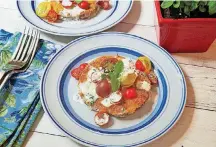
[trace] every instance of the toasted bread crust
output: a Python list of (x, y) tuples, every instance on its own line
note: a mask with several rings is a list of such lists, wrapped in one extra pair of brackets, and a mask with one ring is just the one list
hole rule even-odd
[(100, 9), (100, 8), (96, 3), (92, 3), (91, 5), (90, 3), (90, 9), (84, 11), (80, 13), (79, 19), (83, 20), (93, 18), (94, 17), (99, 13)]

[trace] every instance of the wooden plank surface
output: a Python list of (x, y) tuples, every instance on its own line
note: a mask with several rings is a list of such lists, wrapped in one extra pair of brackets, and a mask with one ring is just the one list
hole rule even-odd
[[(212, 117), (215, 115), (215, 111), (209, 111), (198, 109), (190, 108), (186, 107), (180, 119), (174, 127), (166, 134), (157, 140), (147, 145), (143, 146), (144, 147), (183, 147), (181, 146), (188, 147), (204, 147), (208, 144), (208, 147), (215, 147), (216, 143), (215, 134), (216, 136), (216, 126), (215, 128), (216, 121), (216, 117)], [(44, 146), (44, 144), (51, 145), (62, 143), (65, 147), (73, 146), (74, 147), (82, 147), (75, 143), (70, 141), (66, 136), (53, 126), (50, 125), (51, 123), (48, 117), (42, 113), (41, 113), (36, 123), (36, 125), (39, 120), (41, 122), (34, 128), (29, 136), (31, 136), (26, 141), (26, 146), (30, 147), (34, 147), (35, 142), (38, 145)], [(58, 137), (58, 142), (54, 139)], [(53, 139), (53, 143), (48, 142)], [(205, 135), (201, 134), (205, 133)], [(67, 144), (64, 143), (67, 142)]]
[[(167, 134), (156, 141), (144, 147), (167, 147), (171, 146), (176, 147), (194, 147), (192, 146), (201, 147), (207, 146), (210, 147), (216, 147), (216, 116), (216, 43), (214, 43), (206, 53), (186, 54), (173, 54), (174, 57), (180, 65), (184, 72), (186, 77), (188, 92), (187, 102), (185, 110), (181, 118), (172, 130), (167, 133)], [(153, 19), (153, 10), (154, 6), (152, 1), (135, 1), (132, 11), (122, 22), (111, 29), (106, 31), (119, 31), (137, 35), (145, 38), (157, 43)], [(37, 121), (32, 129), (24, 146), (31, 147), (36, 147), (40, 146), (43, 147), (58, 146), (71, 147), (80, 147), (80, 145), (76, 144), (65, 136), (52, 124), (47, 116), (41, 113)], [(0, 0), (0, 10), (1, 18), (0, 28), (13, 32), (17, 31), (21, 31), (26, 24), (17, 11), (15, 0)], [(53, 42), (64, 45), (74, 39), (74, 37), (60, 37), (42, 33), (42, 38), (53, 41)]]

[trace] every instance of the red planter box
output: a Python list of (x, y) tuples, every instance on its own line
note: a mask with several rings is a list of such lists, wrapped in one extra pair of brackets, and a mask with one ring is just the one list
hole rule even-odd
[(162, 15), (160, 5), (160, 1), (155, 0), (156, 13), (157, 17), (156, 17), (155, 21), (157, 36), (159, 44), (159, 45), (168, 50), (168, 52), (176, 53), (177, 52), (205, 52), (216, 38), (216, 19), (212, 18), (197, 18), (177, 19), (163, 18)]

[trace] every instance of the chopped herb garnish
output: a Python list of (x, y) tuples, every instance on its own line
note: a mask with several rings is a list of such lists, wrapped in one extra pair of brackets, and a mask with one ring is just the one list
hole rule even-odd
[(103, 74), (101, 76), (102, 79), (106, 79), (108, 76), (109, 75)]

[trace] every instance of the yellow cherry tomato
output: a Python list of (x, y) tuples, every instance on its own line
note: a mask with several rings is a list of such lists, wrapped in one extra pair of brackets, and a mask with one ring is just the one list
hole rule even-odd
[(52, 1), (51, 4), (53, 10), (58, 14), (60, 14), (58, 13), (64, 9), (64, 8), (61, 3), (54, 1)]
[(38, 6), (36, 10), (36, 13), (38, 16), (44, 18), (42, 17), (46, 17), (51, 9), (51, 3), (49, 2), (41, 2)]
[(131, 73), (127, 75), (120, 78), (121, 86), (125, 87), (129, 87), (133, 85), (136, 80), (137, 76), (135, 73)]
[(87, 0), (89, 4), (90, 3), (91, 4), (96, 3), (96, 0)]
[(149, 58), (145, 56), (141, 56), (143, 57), (139, 57), (138, 60), (140, 60), (143, 64), (145, 68), (144, 72), (149, 73), (151, 71), (152, 67), (151, 62)]

